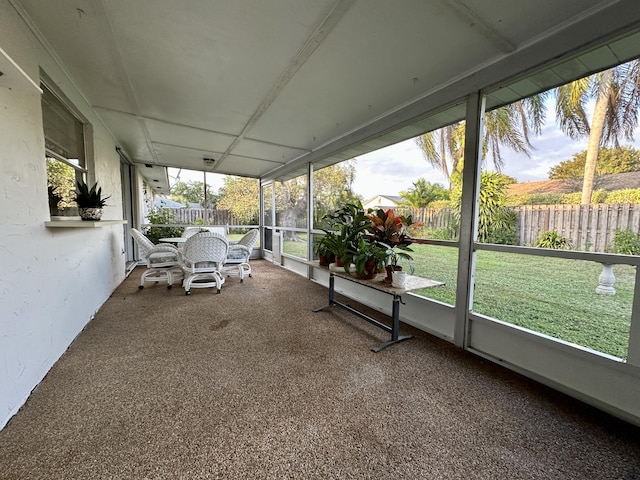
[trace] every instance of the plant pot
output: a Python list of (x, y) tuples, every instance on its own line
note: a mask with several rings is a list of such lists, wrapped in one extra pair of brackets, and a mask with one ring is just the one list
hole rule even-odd
[(395, 271), (402, 271), (402, 266), (398, 266), (398, 265), (395, 266), (391, 265), (387, 265), (385, 268), (387, 276), (383, 279), (383, 282), (391, 284), (393, 279), (391, 274)]
[(365, 273), (361, 273), (357, 272), (355, 274), (356, 278), (363, 279), (371, 279), (375, 278), (377, 272), (376, 271), (377, 269), (375, 260), (373, 260), (365, 262)]
[(406, 286), (406, 282), (407, 274), (406, 272), (398, 271), (394, 271), (392, 274), (392, 286), (396, 288), (405, 288)]
[(89, 221), (100, 221), (103, 212), (103, 208), (79, 208), (79, 214), (82, 220)]
[(332, 263), (329, 257), (322, 255), (318, 255), (319, 263), (322, 266), (327, 266), (331, 263)]

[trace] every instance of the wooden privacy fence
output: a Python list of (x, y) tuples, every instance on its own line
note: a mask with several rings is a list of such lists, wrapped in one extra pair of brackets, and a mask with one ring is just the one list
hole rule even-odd
[(175, 223), (179, 223), (192, 224), (201, 221), (205, 224), (212, 225), (238, 225), (239, 223), (236, 217), (228, 210), (203, 209), (185, 208), (163, 208), (162, 211), (169, 211), (173, 213)]
[(605, 252), (608, 246), (613, 242), (615, 231), (628, 229), (637, 233), (640, 229), (640, 204), (612, 204), (568, 205), (535, 205), (512, 207), (517, 214), (516, 229), (519, 245), (535, 245), (540, 234), (552, 230), (571, 240), (573, 249), (600, 252)]
[(398, 214), (406, 216), (409, 214), (414, 222), (422, 222), (427, 228), (432, 230), (437, 229), (446, 229), (448, 230), (454, 226), (455, 222), (452, 212), (450, 208), (433, 209), (429, 208), (397, 208), (393, 210)]
[[(615, 231), (628, 229), (636, 233), (640, 232), (640, 204), (605, 204), (577, 205), (560, 204), (556, 205), (533, 205), (510, 207), (516, 214), (516, 245), (535, 246), (540, 235), (545, 232), (555, 230), (561, 235), (571, 240), (574, 249), (588, 251), (605, 252), (613, 241)], [(422, 221), (426, 228), (433, 230), (442, 228), (452, 230), (453, 220), (450, 209), (414, 209), (398, 208), (395, 212), (405, 215), (410, 214), (414, 221)]]
[[(615, 231), (629, 229), (635, 233), (640, 232), (640, 204), (608, 204), (574, 205), (557, 204), (559, 205), (533, 205), (510, 207), (517, 215), (516, 226), (516, 244), (534, 246), (542, 233), (553, 230), (571, 240), (574, 249), (587, 251), (604, 252), (613, 241)], [(181, 208), (177, 209), (165, 209), (173, 212), (176, 223), (192, 223), (201, 220), (206, 224), (215, 225), (239, 225), (237, 218), (228, 210), (213, 210)], [(397, 208), (396, 213), (404, 215), (411, 215), (415, 222), (422, 222), (429, 230), (442, 229), (453, 231), (454, 222), (451, 209), (437, 209), (419, 208), (415, 209)]]

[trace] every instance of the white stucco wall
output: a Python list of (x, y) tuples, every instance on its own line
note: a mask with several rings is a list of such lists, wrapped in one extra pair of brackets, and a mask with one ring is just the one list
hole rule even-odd
[[(18, 410), (45, 375), (124, 277), (123, 227), (119, 225), (96, 228), (45, 228), (45, 222), (49, 220), (43, 132), (39, 91), (25, 83), (25, 88), (7, 89), (0, 78), (0, 259), (2, 266), (0, 281), (0, 430)], [(122, 219), (120, 167), (114, 141), (60, 69), (48, 55), (7, 1), (0, 0), (0, 46), (34, 81), (39, 82), (40, 66), (92, 124), (94, 133), (95, 178), (110, 196), (103, 219)]]

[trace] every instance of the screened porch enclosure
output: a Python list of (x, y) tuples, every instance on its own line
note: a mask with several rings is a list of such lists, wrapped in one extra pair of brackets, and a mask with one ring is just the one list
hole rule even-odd
[[(325, 169), (463, 121), (456, 152), (463, 161), (458, 171), (459, 217), (454, 237), (440, 238), (426, 233), (414, 247), (418, 275), (447, 283), (444, 288), (403, 295), (402, 323), (578, 399), (635, 425), (640, 425), (640, 290), (638, 256), (585, 250), (555, 250), (486, 241), (479, 202), (483, 192), (483, 138), (489, 113), (573, 81), (639, 58), (640, 14), (635, 1), (565, 0), (558, 2), (453, 1), (392, 3), (387, 1), (321, 0), (250, 2), (189, 0), (180, 7), (169, 1), (90, 0), (81, 8), (62, 0), (0, 0), (0, 143), (3, 147), (0, 181), (6, 205), (0, 214), (3, 231), (2, 253), (8, 275), (2, 282), (1, 361), (0, 427), (5, 426), (132, 269), (136, 256), (129, 229), (146, 227), (156, 194), (169, 194), (168, 168), (181, 168), (253, 180), (257, 212), (250, 220), (237, 218), (224, 224), (234, 236), (254, 227), (261, 229), (257, 256), (324, 287), (329, 285), (328, 271), (311, 265), (315, 242), (323, 233), (321, 219), (333, 206), (323, 187)], [(110, 195), (102, 225), (52, 225), (46, 160), (59, 158), (73, 169), (69, 176), (96, 182)], [(52, 105), (65, 110), (82, 155), (56, 149), (44, 118)], [(389, 316), (388, 298), (370, 289), (338, 281), (337, 292)], [(601, 284), (617, 290), (613, 296), (595, 294)], [(385, 351), (384, 355), (402, 354), (402, 343)], [(207, 217), (201, 223), (214, 225), (224, 220)], [(183, 223), (166, 223), (167, 228), (184, 228)], [(383, 167), (394, 168), (392, 157)], [(601, 273), (612, 272), (616, 282)]]

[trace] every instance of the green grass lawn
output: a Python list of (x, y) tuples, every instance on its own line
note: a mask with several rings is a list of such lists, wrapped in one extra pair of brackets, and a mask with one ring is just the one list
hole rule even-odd
[[(479, 251), (476, 258), (476, 272), (473, 311), (497, 319), (605, 353), (623, 358), (627, 356), (628, 343), (635, 276), (635, 268), (627, 265), (614, 265), (616, 296), (595, 294), (602, 266), (594, 262), (522, 255), (499, 252)], [(416, 275), (447, 282), (445, 287), (416, 292), (424, 296), (451, 304), (455, 303), (457, 248), (426, 245), (413, 245)]]
[[(627, 354), (635, 274), (635, 268), (627, 265), (614, 265), (616, 296), (595, 294), (602, 266), (594, 262), (543, 257), (486, 251), (479, 251), (476, 260), (476, 273), (473, 311), (490, 317), (621, 358), (626, 358)], [(415, 275), (445, 282), (445, 287), (420, 290), (417, 294), (453, 305), (455, 303), (458, 248), (413, 244)], [(283, 252), (305, 258), (307, 243), (303, 242), (283, 242)]]

